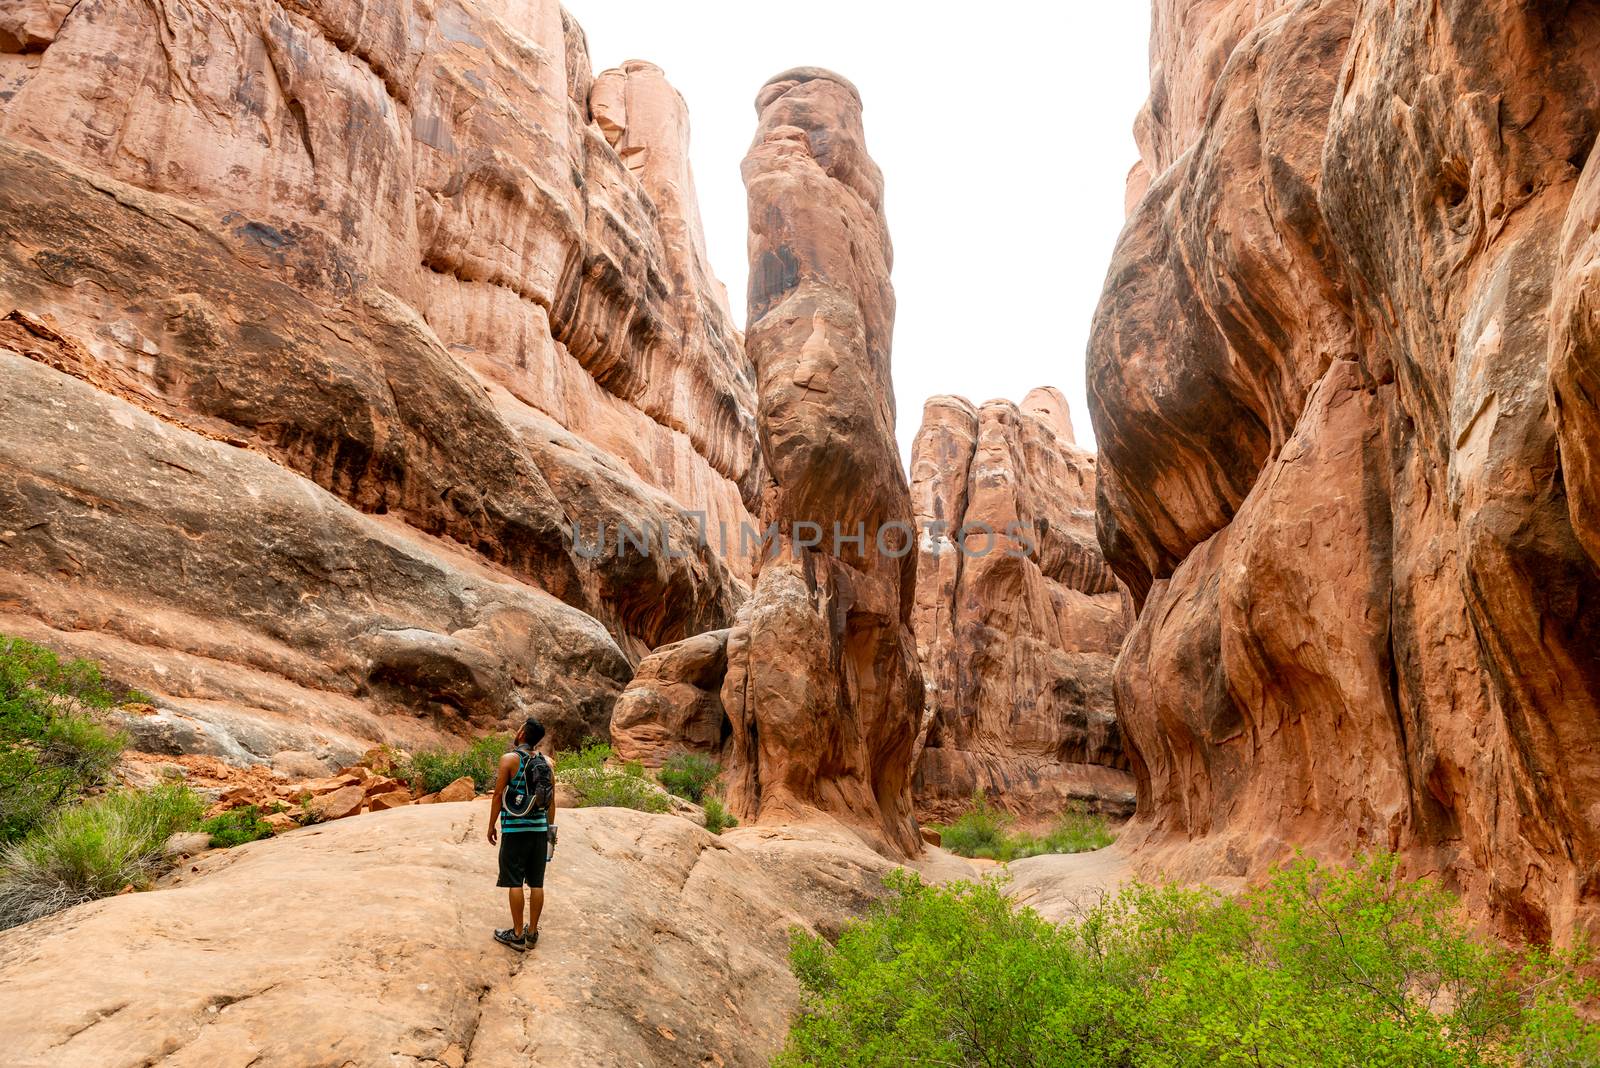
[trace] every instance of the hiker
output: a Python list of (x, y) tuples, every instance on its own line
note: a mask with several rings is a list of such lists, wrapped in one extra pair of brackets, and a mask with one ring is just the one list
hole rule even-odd
[[(552, 763), (534, 748), (545, 738), (545, 728), (536, 720), (529, 717), (515, 735), (514, 749), (501, 757), (491, 800), (491, 812), (487, 834), (490, 845), (496, 844), (499, 834), (499, 873), (497, 886), (508, 888), (512, 922), (511, 928), (494, 930), (494, 939), (520, 952), (537, 943), (539, 922), (544, 902), (544, 871), (556, 845), (555, 798)], [(530, 888), (527, 924), (523, 921), (524, 883)]]

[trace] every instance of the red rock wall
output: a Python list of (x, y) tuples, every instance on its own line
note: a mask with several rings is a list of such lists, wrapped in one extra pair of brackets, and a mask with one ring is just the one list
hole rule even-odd
[(1095, 456), (1075, 446), (1067, 405), (1058, 390), (1033, 390), (1021, 405), (995, 400), (976, 408), (959, 396), (929, 399), (911, 454), (912, 498), (920, 537), (914, 624), (926, 687), (925, 741), (915, 766), (914, 793), (919, 819), (946, 822), (968, 807), (976, 790), (1027, 820), (1049, 822), (1075, 802), (1122, 817), (1133, 813), (1134, 787), (1113, 709), (1111, 670), (1128, 623), (1123, 596), (1100, 552), (1094, 533)]
[[(258, 0), (28, 3), (0, 11), (0, 306), (7, 368), (32, 381), (31, 359), (92, 387), (185, 433), (270, 459), (287, 487), (326, 493), (357, 516), (375, 518), (426, 556), (532, 593), (587, 635), (578, 649), (553, 650), (559, 627), (539, 623), (510, 643), (482, 628), (483, 602), (465, 595), (396, 616), (372, 607), (389, 597), (343, 561), (310, 514), (280, 513), (285, 539), (303, 541), (305, 578), (279, 578), (299, 612), (267, 612), (251, 584), (252, 560), (219, 557), (198, 574), (185, 561), (196, 537), (233, 522), (250, 487), (210, 486), (215, 505), (194, 519), (136, 510), (131, 492), (103, 486), (101, 504), (169, 533), (137, 559), (86, 561), (76, 549), (87, 529), (69, 515), (81, 489), (44, 478), (40, 453), (79, 447), (90, 466), (135, 441), (82, 443), (67, 424), (33, 439), (7, 423), (28, 492), (3, 498), (8, 593), (0, 601), (0, 627), (106, 657), (131, 682), (182, 703), (202, 722), (295, 721), (323, 690), (353, 701), (352, 720), (312, 727), (347, 741), (382, 734), (384, 708), (478, 723), (546, 706), (575, 730), (601, 731), (629, 663), (651, 647), (728, 623), (745, 594), (750, 555), (692, 549), (700, 510), (712, 528), (749, 521), (765, 478), (755, 432), (755, 378), (705, 257), (689, 168), (684, 104), (656, 68), (636, 62), (592, 79), (581, 29), (551, 0), (430, 5)], [(686, 557), (584, 555), (568, 531), (622, 521), (665, 525)], [(551, 688), (540, 666), (573, 655), (599, 666), (583, 700)], [(142, 485), (214, 478), (153, 463), (127, 472)], [(227, 664), (248, 664), (271, 677), (249, 682)], [(300, 658), (323, 665), (304, 678), (287, 666)], [(203, 685), (181, 663), (208, 662)], [(165, 629), (138, 621), (170, 614)]]
[(1600, 863), (1600, 572), (1594, 537), (1595, 352), (1592, 307), (1594, 141), (1600, 121), (1600, 10), (1591, 5), (1317, 0), (1277, 4), (1164, 0), (1155, 6), (1151, 100), (1138, 125), (1142, 162), (1129, 181), (1134, 203), (1111, 269), (1090, 348), (1090, 403), (1100, 449), (1099, 532), (1109, 560), (1140, 608), (1117, 667), (1115, 696), (1138, 778), (1140, 816), (1127, 837), (1151, 866), (1248, 876), (1300, 846), (1335, 859), (1365, 848), (1399, 849), (1415, 871), (1439, 871), (1509, 930), (1540, 936), (1596, 929)]

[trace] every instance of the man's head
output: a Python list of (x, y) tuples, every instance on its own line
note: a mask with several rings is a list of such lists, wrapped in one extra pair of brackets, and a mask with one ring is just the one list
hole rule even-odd
[(546, 732), (544, 727), (536, 719), (529, 717), (518, 731), (515, 740), (517, 744), (524, 744), (534, 748), (543, 740)]

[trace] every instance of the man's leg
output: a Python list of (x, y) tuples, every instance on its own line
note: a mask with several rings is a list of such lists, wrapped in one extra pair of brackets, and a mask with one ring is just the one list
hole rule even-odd
[[(523, 933), (523, 918), (524, 892), (521, 886), (509, 889), (509, 900), (512, 919), (512, 931), (519, 936)], [(537, 904), (534, 917), (537, 918)], [(542, 899), (542, 892), (538, 895)]]
[(545, 893), (542, 887), (529, 889), (529, 913), (528, 932), (537, 932), (544, 902)]

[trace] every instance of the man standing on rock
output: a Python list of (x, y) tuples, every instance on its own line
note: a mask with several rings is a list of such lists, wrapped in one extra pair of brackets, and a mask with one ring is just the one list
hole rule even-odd
[[(490, 845), (496, 844), (499, 834), (499, 874), (497, 885), (508, 888), (513, 927), (494, 931), (494, 939), (520, 952), (537, 943), (539, 921), (544, 902), (544, 869), (556, 842), (554, 768), (544, 755), (534, 751), (547, 732), (537, 720), (529, 717), (516, 734), (513, 750), (502, 756), (490, 802), (491, 812), (487, 834)], [(528, 922), (523, 927), (524, 883), (530, 888)]]

